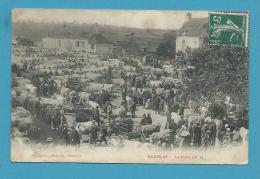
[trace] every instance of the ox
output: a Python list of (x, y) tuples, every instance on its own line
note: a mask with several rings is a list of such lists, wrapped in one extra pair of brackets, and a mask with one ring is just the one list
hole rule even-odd
[(160, 132), (160, 130), (161, 124), (150, 124), (148, 125), (143, 125), (142, 128), (141, 132), (142, 130), (142, 135), (141, 135), (143, 140), (146, 140), (147, 137), (150, 137), (148, 136), (155, 132)]

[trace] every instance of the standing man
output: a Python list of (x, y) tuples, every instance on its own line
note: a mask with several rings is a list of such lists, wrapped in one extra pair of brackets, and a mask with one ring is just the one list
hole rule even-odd
[(107, 120), (110, 121), (111, 120), (112, 110), (112, 105), (110, 101), (108, 101), (107, 105), (106, 109), (107, 107), (106, 111), (107, 115)]
[(197, 148), (201, 146), (201, 131), (202, 133), (201, 129), (201, 126), (199, 122), (195, 122), (192, 126), (192, 141), (193, 147)]
[(136, 103), (133, 99), (131, 106), (130, 107), (132, 118), (135, 118), (136, 104)]
[(186, 104), (182, 101), (179, 106), (179, 115), (182, 116), (184, 115), (185, 105)]
[(99, 110), (99, 106), (96, 106), (95, 110), (94, 108), (93, 118), (97, 123), (99, 127), (100, 125), (100, 117)]
[(122, 102), (119, 110), (119, 116), (121, 120), (124, 120), (127, 114), (127, 110), (125, 108), (125, 104), (126, 103)]
[(202, 147), (205, 147), (205, 149), (208, 145), (208, 137), (207, 130), (208, 132), (208, 127), (207, 123), (206, 123), (202, 125), (201, 130), (201, 141)]
[(107, 144), (107, 138), (106, 140), (107, 132), (107, 127), (104, 122), (105, 121), (101, 120), (100, 133), (100, 143), (101, 145), (104, 140), (105, 144), (106, 146)]
[(169, 114), (167, 114), (167, 123), (166, 121), (165, 129), (170, 129), (175, 130), (176, 127), (174, 122), (171, 118), (171, 115)]
[(80, 147), (80, 137), (78, 132), (73, 125), (71, 128), (71, 133), (69, 135), (71, 145), (78, 147)]
[(141, 119), (141, 125), (147, 125), (147, 119), (146, 114), (143, 114), (142, 118)]
[(96, 142), (98, 138), (97, 131), (98, 133), (98, 128), (94, 120), (93, 123), (91, 127), (90, 128), (90, 139), (89, 140), (90, 144), (92, 144), (96, 145)]
[(155, 109), (156, 113), (159, 113), (160, 102), (160, 98), (157, 94), (155, 97)]
[(152, 119), (150, 113), (148, 113), (147, 118), (147, 124), (152, 124)]
[(121, 87), (122, 100), (125, 101), (126, 101), (127, 85), (125, 80), (124, 83)]
[(61, 134), (62, 141), (65, 143), (65, 146), (68, 146), (70, 143), (69, 130), (67, 125), (64, 125), (64, 127)]

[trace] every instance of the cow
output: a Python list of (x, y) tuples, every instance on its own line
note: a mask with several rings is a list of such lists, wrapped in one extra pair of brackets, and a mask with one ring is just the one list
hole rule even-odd
[(70, 89), (69, 88), (61, 87), (60, 91), (60, 95), (66, 98), (66, 100), (69, 100)]
[(75, 125), (75, 129), (79, 132), (80, 136), (83, 135), (88, 135), (90, 131), (90, 129), (92, 126), (94, 122), (95, 121), (87, 121), (89, 122), (84, 122), (76, 123)]
[(66, 102), (66, 98), (64, 96), (60, 95), (54, 95), (53, 98), (54, 99), (57, 101), (55, 104), (60, 105), (64, 104)]
[(248, 129), (247, 129), (243, 127), (241, 127), (239, 131), (240, 135), (242, 139), (242, 144), (246, 144), (248, 140)]
[(89, 102), (89, 93), (83, 92), (79, 92), (80, 100), (83, 104), (88, 104)]
[(155, 132), (160, 132), (160, 130), (161, 124), (150, 124), (148, 125), (142, 125), (142, 129), (141, 131), (142, 135), (142, 139), (145, 140), (146, 140), (147, 137), (150, 137), (148, 136)]
[(34, 85), (30, 84), (25, 84), (26, 90), (27, 88), (32, 95), (36, 95), (37, 89)]
[(89, 135), (91, 130), (91, 127), (94, 125), (95, 121), (90, 121), (86, 122), (82, 122), (76, 123), (74, 125), (75, 128), (78, 132), (81, 139), (82, 139), (83, 135)]
[(100, 108), (99, 104), (95, 102), (91, 101), (88, 102), (88, 103), (92, 108), (96, 109), (96, 107), (99, 107)]
[(13, 102), (15, 107), (19, 106), (23, 107), (26, 99), (26, 96), (22, 95), (19, 95), (21, 96), (17, 96), (15, 99), (11, 99), (14, 100), (11, 102)]
[(151, 136), (150, 142), (153, 144), (157, 144), (162, 145), (164, 143), (169, 143), (169, 145), (172, 141), (173, 137), (172, 133), (173, 135), (173, 130), (169, 129), (164, 129), (166, 130), (161, 130), (163, 131), (153, 133)]

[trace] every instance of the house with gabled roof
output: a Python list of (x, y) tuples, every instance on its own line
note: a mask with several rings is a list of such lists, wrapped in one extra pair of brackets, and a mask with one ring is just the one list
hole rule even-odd
[(62, 37), (56, 38), (58, 37), (47, 37), (42, 39), (42, 46), (46, 48), (56, 49), (69, 50), (67, 51), (74, 50), (83, 50), (81, 51), (91, 52), (99, 54), (103, 54), (112, 55), (113, 53), (113, 43), (112, 43), (103, 36), (95, 33), (96, 34), (92, 34), (87, 38), (88, 37), (82, 38), (83, 37), (73, 38), (68, 38)]
[(208, 19), (206, 18), (192, 18), (191, 12), (190, 14), (189, 11), (186, 15), (186, 21), (178, 32), (178, 34), (176, 38), (176, 52), (182, 51), (180, 52), (185, 52), (187, 48), (194, 49), (202, 47), (207, 41), (208, 31)]
[(93, 34), (89, 37), (88, 42), (90, 44), (90, 48), (91, 50), (89, 51), (99, 54), (105, 54), (112, 55), (113, 53), (113, 43), (108, 40), (103, 36), (100, 34), (94, 33), (96, 34)]

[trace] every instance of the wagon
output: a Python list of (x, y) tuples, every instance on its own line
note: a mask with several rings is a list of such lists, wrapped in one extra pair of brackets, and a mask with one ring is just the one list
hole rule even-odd
[(75, 105), (75, 121), (78, 122), (87, 122), (91, 120), (93, 116), (93, 111), (91, 106), (87, 105)]
[(111, 125), (110, 123), (111, 130), (112, 128), (112, 133), (117, 134), (115, 135), (120, 135), (128, 139), (128, 140), (133, 139), (140, 139), (141, 137), (141, 131), (142, 127), (141, 126), (141, 122), (132, 120), (131, 118), (128, 118), (124, 120), (115, 120)]
[(70, 77), (67, 82), (67, 87), (71, 89), (72, 90), (82, 91), (83, 87), (83, 85), (81, 79), (78, 77)]

